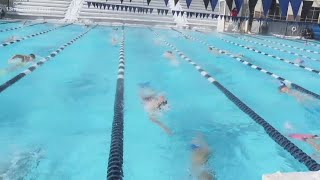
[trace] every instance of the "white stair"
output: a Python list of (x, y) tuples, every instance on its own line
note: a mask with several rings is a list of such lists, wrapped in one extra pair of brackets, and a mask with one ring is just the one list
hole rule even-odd
[(146, 0), (134, 0), (131, 2), (125, 1), (121, 4), (119, 0), (108, 0), (107, 2), (102, 0), (97, 0), (93, 2), (99, 2), (117, 5), (126, 5), (149, 8), (154, 8), (152, 13), (150, 15), (150, 12), (146, 13), (129, 12), (129, 11), (112, 10), (111, 6), (109, 10), (102, 7), (102, 9), (93, 7), (92, 4), (89, 9), (86, 2), (84, 2), (81, 10), (79, 15), (79, 19), (86, 20), (98, 21), (107, 22), (118, 22), (128, 24), (138, 24), (161, 25), (175, 25), (175, 23), (171, 11), (166, 15), (158, 15), (157, 8), (165, 9), (169, 9), (165, 4), (163, 0), (151, 0), (149, 7)]
[(62, 19), (64, 18), (70, 4), (71, 0), (30, 0), (26, 1), (14, 1), (13, 6), (13, 8), (8, 11), (7, 14), (8, 17), (16, 18), (31, 19), (36, 19), (40, 18), (49, 19)]
[[(219, 7), (219, 3), (217, 3), (217, 5), (214, 11), (211, 10), (211, 6), (209, 1), (208, 9), (205, 9), (205, 6), (203, 0), (193, 0), (188, 10), (187, 6), (186, 1), (182, 0), (183, 1), (179, 1), (184, 10), (185, 11), (196, 12), (205, 13), (209, 13), (220, 14)], [(194, 14), (191, 18), (187, 18), (188, 22), (187, 24), (191, 27), (207, 27), (213, 29), (214, 29), (218, 26), (217, 25), (218, 20), (210, 18), (212, 17), (210, 16), (207, 18), (200, 18), (199, 15), (197, 19), (195, 15)]]

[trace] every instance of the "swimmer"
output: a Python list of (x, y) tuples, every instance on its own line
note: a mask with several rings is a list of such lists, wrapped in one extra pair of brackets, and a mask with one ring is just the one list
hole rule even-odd
[(298, 91), (292, 89), (288, 86), (282, 82), (281, 81), (281, 86), (278, 87), (278, 89), (280, 93), (284, 93), (290, 95), (294, 97), (299, 101), (297, 102), (302, 102), (307, 100), (312, 101), (310, 100), (314, 100), (312, 97), (306, 94), (304, 94)]
[(36, 148), (35, 150), (18, 153), (14, 153), (14, 158), (9, 162), (5, 164), (8, 164), (4, 167), (0, 168), (0, 180), (13, 179), (24, 179), (28, 176), (34, 171), (38, 168), (39, 165), (44, 156), (45, 155), (43, 150), (39, 148)]
[(8, 60), (8, 64), (11, 64), (11, 66), (6, 68), (2, 70), (0, 70), (0, 75), (2, 75), (10, 72), (15, 71), (25, 66), (31, 62), (34, 62), (36, 58), (37, 57), (33, 54), (29, 54), (31, 55), (16, 55), (12, 57), (12, 58)]
[(320, 137), (319, 135), (305, 134), (290, 134), (289, 137), (299, 140), (301, 140), (305, 142), (311, 146), (318, 152), (320, 152)]
[(4, 41), (3, 43), (7, 43), (10, 42), (15, 41), (20, 38), (16, 37), (18, 36), (11, 36), (11, 37)]
[(214, 54), (217, 55), (221, 54), (221, 52), (215, 48), (211, 47), (207, 48), (210, 50), (208, 51)]
[(159, 94), (154, 90), (150, 87), (150, 83), (141, 83), (143, 84), (139, 84), (140, 88), (140, 96), (144, 105), (145, 110), (147, 111), (149, 115), (149, 119), (160, 127), (169, 135), (173, 134), (172, 133), (172, 131), (165, 125), (160, 121), (158, 120), (162, 113), (170, 109), (169, 108), (168, 102), (165, 96)]
[(112, 46), (116, 46), (118, 43), (117, 38), (113, 37), (112, 38), (111, 42)]
[(118, 28), (116, 27), (114, 28), (113, 29), (113, 30), (118, 31)]
[(164, 53), (164, 57), (168, 59), (172, 64), (173, 65), (179, 65), (179, 61), (177, 61), (175, 56), (172, 51), (167, 51)]
[(21, 63), (19, 62), (23, 63), (26, 63), (34, 61), (36, 58), (37, 57), (33, 54), (27, 55), (22, 55), (18, 54), (14, 56), (9, 60), (9, 63), (16, 62), (15, 60), (20, 60), (17, 62)]
[(299, 58), (295, 60), (294, 63), (299, 64), (303, 64), (304, 62), (305, 61)]
[(191, 143), (192, 157), (191, 173), (194, 178), (198, 180), (214, 180), (214, 176), (213, 173), (208, 170), (207, 163), (212, 153), (206, 141), (204, 139), (202, 134), (199, 135), (193, 139)]

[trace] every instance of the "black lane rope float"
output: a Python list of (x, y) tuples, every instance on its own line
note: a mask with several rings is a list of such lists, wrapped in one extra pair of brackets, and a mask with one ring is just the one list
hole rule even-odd
[[(210, 75), (200, 66), (193, 61), (182, 52), (178, 50), (175, 46), (162, 39), (164, 43), (175, 51), (182, 59), (186, 61), (190, 64), (194, 66), (197, 71), (212, 84), (216, 86), (222, 93), (242, 111), (245, 113), (258, 124), (263, 127), (265, 131), (275, 142), (286, 150), (296, 159), (300, 162), (304, 164), (308, 169), (312, 171), (316, 171), (320, 170), (320, 165), (314, 160), (293, 143), (288, 139), (284, 136), (277, 130), (265, 120), (255, 112), (243, 102), (231, 92), (222, 85), (215, 79)], [(161, 36), (149, 28), (152, 31), (159, 37)]]
[[(246, 49), (266, 56), (271, 57), (274, 59), (275, 59), (279, 60), (288, 64), (290, 64), (303, 69), (316, 74), (319, 75), (320, 75), (320, 71), (318, 70), (313, 69), (309, 67), (307, 67), (303, 65), (298, 64), (286, 59), (270, 54), (264, 52), (241, 44), (239, 44), (235, 42), (221, 38), (218, 39), (225, 41), (223, 42), (225, 42), (241, 47)], [(225, 34), (232, 37), (237, 38), (236, 36), (231, 36), (233, 35)], [(264, 45), (264, 47), (269, 47), (266, 45)], [(256, 43), (254, 44), (258, 44), (260, 43)]]
[(52, 52), (51, 54), (44, 58), (43, 58), (36, 63), (35, 63), (25, 70), (12, 78), (4, 83), (0, 85), (0, 93), (1, 93), (9, 87), (20, 80), (27, 75), (31, 73), (36, 69), (43, 65), (46, 62), (50, 60), (60, 53), (61, 52), (67, 47), (71, 45), (75, 42), (81, 38), (91, 30), (97, 26), (96, 24), (95, 26), (94, 26), (85, 32), (81, 34), (67, 43), (58, 48), (57, 50)]
[[(320, 62), (320, 60), (315, 58), (310, 57), (300, 54), (299, 54), (295, 52), (279, 48), (275, 47), (265, 44), (254, 41), (247, 39), (235, 36), (227, 33), (223, 33), (223, 34), (235, 37), (245, 41), (260, 45), (266, 47), (271, 48), (275, 50), (288, 53), (294, 55), (308, 59), (315, 61), (316, 61)], [(247, 37), (255, 38), (256, 37), (248, 36)]]
[(116, 89), (115, 99), (114, 106), (114, 115), (113, 119), (112, 128), (111, 140), (109, 158), (108, 160), (107, 177), (108, 180), (123, 180), (123, 141), (124, 119), (123, 121), (124, 113), (124, 82), (125, 60), (125, 37), (124, 28), (122, 25), (122, 40), (120, 44), (119, 62)]
[(197, 41), (205, 45), (218, 51), (219, 53), (224, 54), (241, 63), (267, 75), (275, 79), (285, 83), (286, 85), (295, 89), (301, 92), (309, 95), (315, 98), (320, 99), (320, 95), (309, 90), (305, 88), (282, 77), (264, 69), (247, 61), (240, 58), (233, 54), (221, 49), (219, 49), (211, 45), (206, 42), (183, 33), (179, 31), (176, 31), (193, 40), (196, 41)]
[(292, 48), (302, 51), (308, 52), (316, 54), (320, 54), (320, 52), (307, 49), (293, 46), (291, 45), (289, 45), (275, 41), (268, 40), (266, 39), (261, 39), (264, 41), (271, 43), (280, 45), (280, 46)]
[(11, 28), (0, 30), (0, 32), (4, 32), (20, 29), (25, 27), (29, 27), (41, 24), (45, 24), (47, 22), (40, 22), (42, 23), (37, 23), (26, 25), (19, 26), (17, 27)]
[(29, 35), (15, 40), (8, 42), (0, 44), (0, 47), (3, 47), (14, 44), (15, 43), (20, 42), (24, 40), (29, 39), (33, 37), (39, 36), (40, 35), (45, 34), (58, 29), (64, 27), (71, 25), (73, 23), (69, 23), (71, 24), (68, 24), (57, 27), (44, 31)]

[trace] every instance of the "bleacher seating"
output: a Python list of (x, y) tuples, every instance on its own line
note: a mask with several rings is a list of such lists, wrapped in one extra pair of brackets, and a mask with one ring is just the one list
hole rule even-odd
[[(212, 13), (219, 14), (219, 8), (218, 3), (215, 9), (215, 11), (212, 11), (210, 4), (209, 2), (208, 9), (205, 9), (205, 6), (203, 1), (201, 0), (193, 0), (189, 8), (189, 10), (187, 6), (186, 1), (182, 0), (183, 1), (179, 1), (184, 11), (196, 12), (205, 13)], [(187, 24), (192, 27), (200, 27), (202, 26), (214, 28), (217, 26), (217, 21), (216, 19), (212, 19), (210, 16), (207, 18), (197, 18), (194, 16), (188, 18), (188, 22)]]
[(12, 8), (7, 12), (7, 16), (9, 17), (16, 18), (26, 18), (31, 19), (40, 18), (49, 19), (47, 18), (56, 19), (60, 19), (64, 18), (67, 10), (72, 0), (30, 0), (26, 1), (20, 0), (22, 1), (14, 1), (13, 4), (13, 8)]
[[(80, 12), (79, 19), (83, 19), (90, 20), (99, 21), (118, 22), (123, 23), (121, 22), (132, 24), (151, 24), (158, 25), (156, 24), (169, 25), (175, 25), (172, 14), (171, 12), (166, 15), (158, 15), (157, 8), (165, 9), (169, 9), (165, 4), (163, 0), (152, 0), (148, 7), (146, 0), (135, 0), (131, 2), (128, 0), (125, 1), (123, 1), (122, 5), (127, 5), (141, 7), (155, 8), (151, 14), (150, 12), (146, 13), (141, 13), (125, 11), (120, 11), (109, 9), (99, 8), (95, 8), (91, 6), (88, 8), (87, 2), (84, 1)], [(108, 4), (121, 5), (120, 0), (108, 0), (107, 2)], [(98, 0), (94, 2), (101, 2), (106, 3), (106, 1)]]

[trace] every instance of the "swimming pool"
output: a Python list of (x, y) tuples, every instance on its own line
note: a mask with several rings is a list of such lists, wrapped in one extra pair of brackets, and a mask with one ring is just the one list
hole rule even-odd
[[(212, 152), (208, 161), (202, 168), (214, 173), (217, 179), (261, 179), (261, 174), (278, 172), (307, 171), (307, 167), (296, 159), (276, 142), (277, 138), (269, 136), (263, 127), (257, 123), (239, 107), (238, 101), (227, 98), (223, 91), (212, 84), (214, 79), (286, 137), (289, 133), (302, 133), (319, 134), (319, 118), (320, 112), (318, 98), (310, 102), (299, 102), (293, 97), (279, 93), (277, 75), (311, 92), (320, 94), (318, 75), (300, 67), (280, 61), (261, 52), (294, 61), (298, 56), (258, 45), (244, 40), (263, 43), (267, 40), (320, 52), (318, 47), (306, 46), (302, 43), (261, 36), (234, 36), (229, 34), (160, 29), (124, 27), (124, 46), (120, 45), (113, 46), (110, 40), (114, 37), (119, 40), (123, 37), (121, 27), (92, 26), (88, 27), (70, 24), (65, 26), (45, 23), (0, 33), (0, 38), (2, 42), (13, 36), (23, 39), (0, 47), (0, 67), (4, 69), (9, 66), (7, 60), (16, 54), (28, 54), (33, 53), (41, 57), (48, 57), (25, 72), (30, 65), (10, 71), (2, 71), (0, 79), (1, 86), (0, 145), (0, 174), (6, 179), (18, 179), (22, 177), (26, 179), (106, 179), (114, 113), (115, 95), (119, 88), (119, 83), (124, 83), (124, 91), (123, 171), (124, 179), (192, 179), (192, 150), (190, 146), (192, 139), (199, 134), (203, 135)], [(173, 130), (173, 135), (169, 136), (158, 126), (150, 121), (139, 96), (139, 83), (149, 82), (150, 86), (166, 96), (170, 105), (170, 110), (161, 117), (161, 121)], [(233, 54), (244, 54), (247, 60), (256, 66), (240, 61), (227, 54), (215, 55), (208, 52), (208, 45)], [(311, 156), (315, 151), (303, 141), (289, 139), (302, 150)], [(164, 57), (162, 53), (171, 50), (180, 64), (173, 64)], [(305, 66), (320, 69), (320, 62), (305, 59)], [(296, 49), (296, 53), (314, 58), (320, 58), (317, 54)], [(18, 23), (0, 24), (1, 29), (18, 27), (23, 24)], [(289, 51), (290, 47), (274, 43), (268, 45)], [(252, 67), (260, 67), (276, 75), (269, 75)], [(253, 48), (257, 51), (248, 50), (242, 46)], [(124, 53), (118, 53), (122, 47)], [(188, 60), (197, 65), (192, 66)], [(125, 61), (122, 66), (122, 56)], [(39, 32), (46, 32), (34, 36)]]

